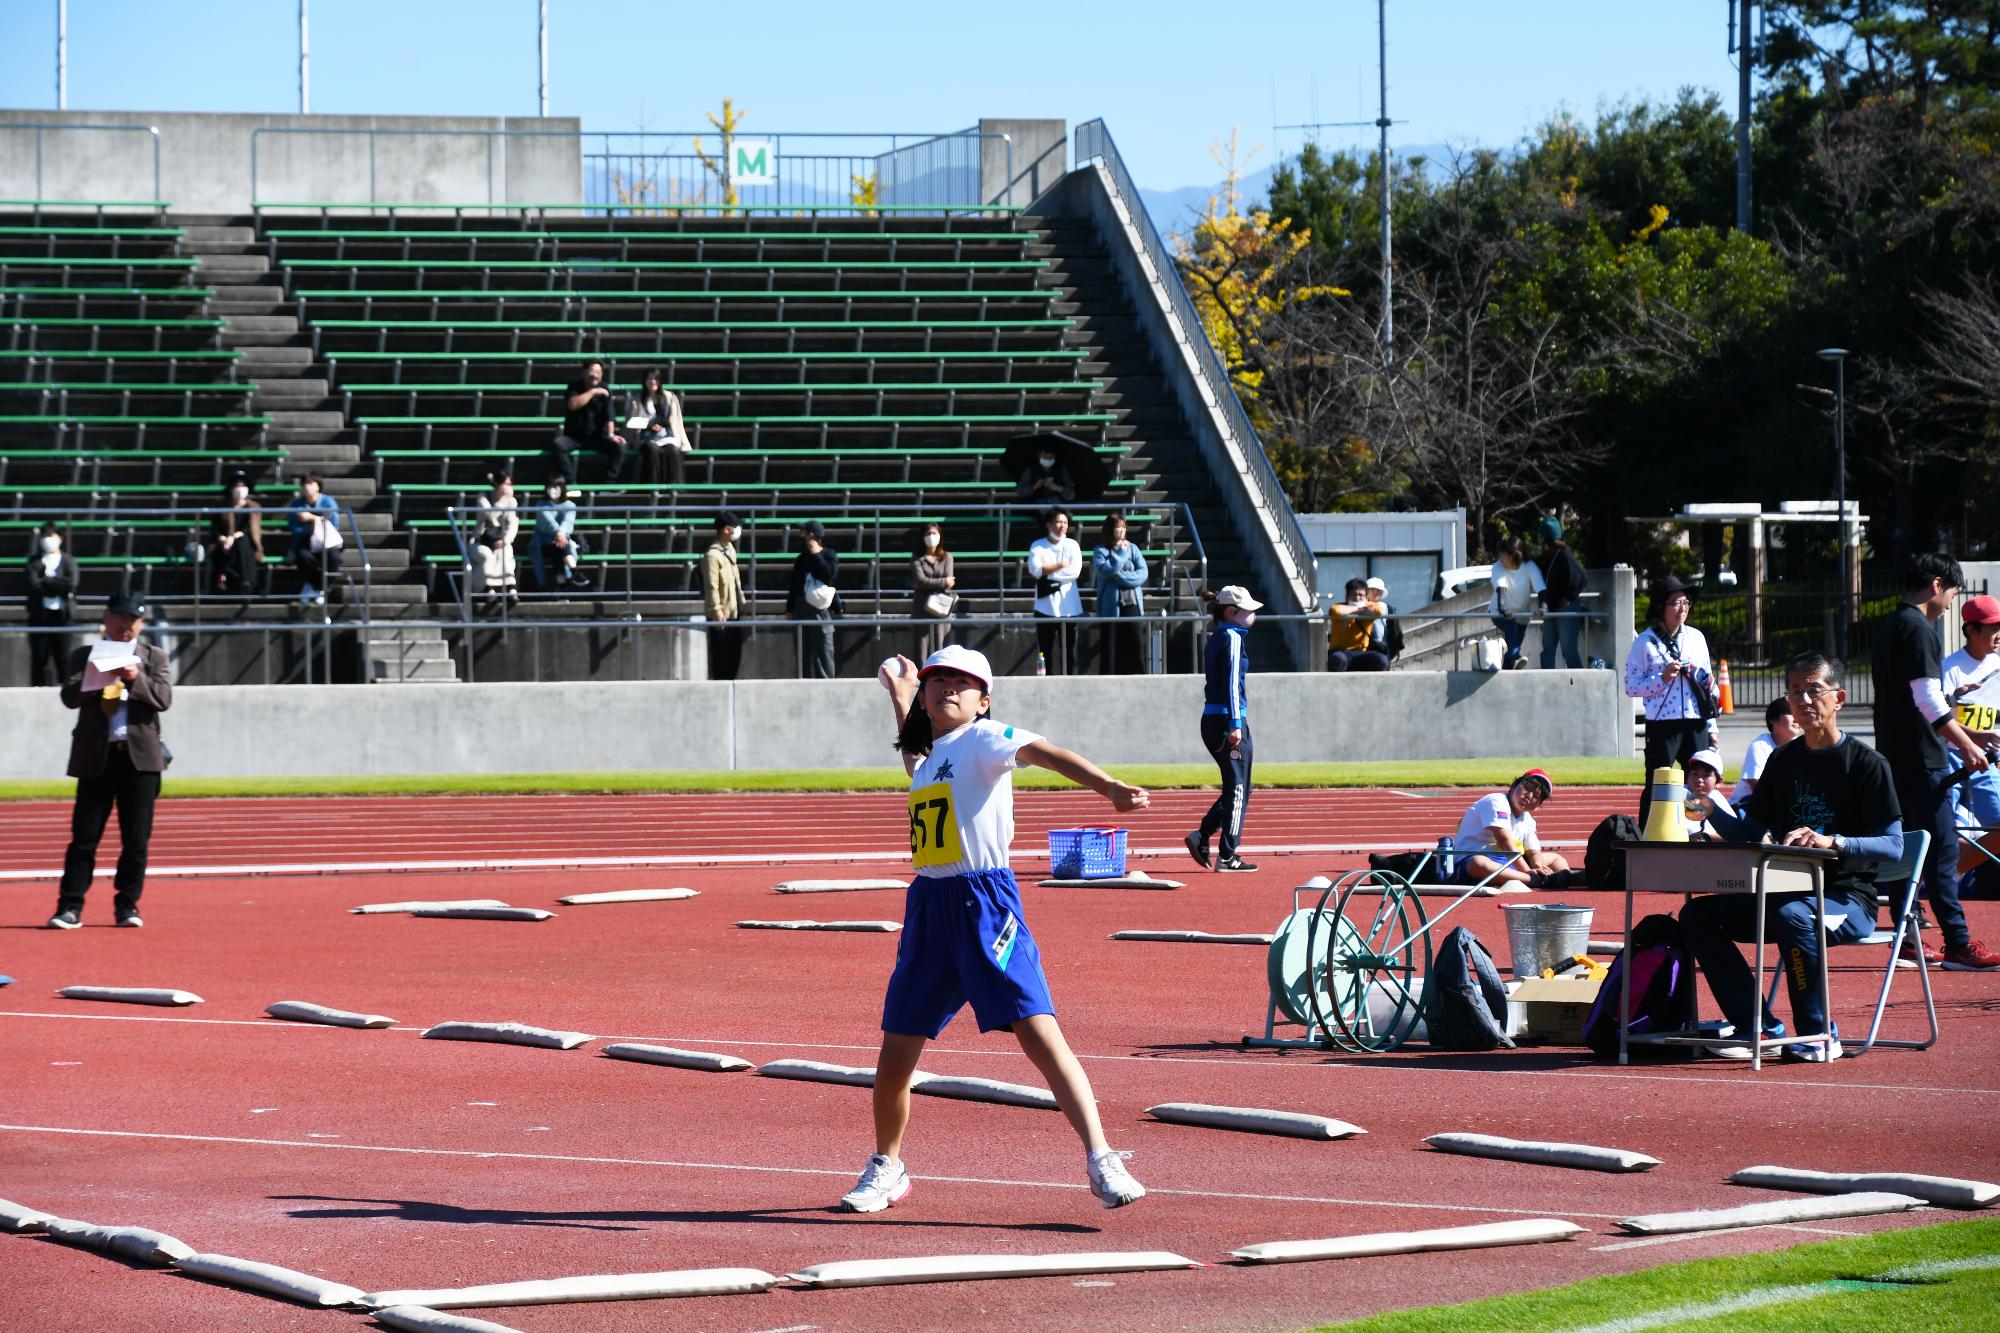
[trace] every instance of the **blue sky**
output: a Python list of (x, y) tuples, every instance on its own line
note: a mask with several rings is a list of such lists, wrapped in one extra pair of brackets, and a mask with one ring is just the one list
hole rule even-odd
[[(887, 0), (851, 5), (768, 0), (755, 4), (686, 4), (665, 0), (549, 0), (551, 114), (580, 117), (588, 130), (695, 129), (726, 94), (747, 111), (745, 130), (938, 131), (963, 128), (983, 116), (1105, 118), (1138, 182), (1158, 190), (1214, 180), (1209, 144), (1240, 125), (1244, 146), (1264, 145), (1251, 170), (1299, 147), (1298, 132), (1271, 133), (1273, 123), (1374, 118), (1376, 9), (1373, 0), (1313, 0), (1294, 6), (1008, 0), (999, 6)], [(1588, 116), (1602, 103), (1702, 86), (1734, 98), (1722, 0), (1390, 0), (1391, 111), (1398, 143), (1509, 143), (1560, 107)], [(312, 0), (312, 110), (332, 114), (534, 115), (536, 108), (535, 0)], [(70, 109), (296, 112), (296, 0), (69, 0)], [(0, 104), (11, 110), (53, 109), (56, 0), (0, 0)], [(1329, 130), (1322, 139), (1344, 145), (1371, 131)]]

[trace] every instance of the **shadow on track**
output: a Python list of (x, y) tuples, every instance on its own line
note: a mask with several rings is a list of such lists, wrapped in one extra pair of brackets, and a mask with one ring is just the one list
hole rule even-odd
[(872, 1224), (919, 1228), (1001, 1230), (1066, 1234), (1098, 1234), (1098, 1228), (1074, 1223), (987, 1223), (849, 1214), (830, 1207), (734, 1210), (670, 1210), (558, 1212), (466, 1208), (430, 1201), (322, 1196), (270, 1196), (273, 1200), (373, 1206), (290, 1209), (288, 1216), (304, 1219), (381, 1219), (469, 1225), (535, 1226), (616, 1231), (644, 1230), (647, 1223), (814, 1223), (840, 1225), (866, 1221)]

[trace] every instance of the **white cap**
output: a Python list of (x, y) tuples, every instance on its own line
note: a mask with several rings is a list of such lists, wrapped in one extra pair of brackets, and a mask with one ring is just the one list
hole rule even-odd
[(1387, 591), (1387, 584), (1380, 576), (1367, 578), (1365, 586), (1370, 590)]
[(919, 671), (919, 680), (936, 670), (953, 670), (980, 680), (990, 694), (994, 676), (989, 661), (983, 653), (955, 644), (949, 644), (928, 656)]
[(1263, 608), (1264, 603), (1254, 599), (1246, 589), (1239, 585), (1227, 585), (1220, 589), (1216, 595), (1215, 601), (1217, 605), (1239, 608), (1250, 612)]
[(1691, 756), (1686, 762), (1690, 764), (1702, 764), (1711, 768), (1720, 777), (1724, 771), (1724, 762), (1719, 752), (1713, 748), (1704, 748)]

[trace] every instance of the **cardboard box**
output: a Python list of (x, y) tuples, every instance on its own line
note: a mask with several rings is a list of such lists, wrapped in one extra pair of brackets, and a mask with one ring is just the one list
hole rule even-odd
[(1602, 984), (1598, 977), (1527, 979), (1519, 983), (1510, 997), (1509, 1008), (1519, 1014), (1517, 1039), (1522, 1044), (1583, 1045), (1585, 1023)]

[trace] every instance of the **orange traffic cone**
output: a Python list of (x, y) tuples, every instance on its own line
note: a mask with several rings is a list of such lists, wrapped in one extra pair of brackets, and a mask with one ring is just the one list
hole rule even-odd
[(1718, 662), (1718, 673), (1717, 680), (1718, 698), (1717, 703), (1720, 714), (1729, 715), (1734, 713), (1732, 688), (1728, 661), (1724, 659)]

